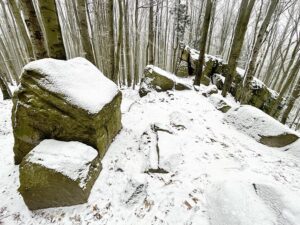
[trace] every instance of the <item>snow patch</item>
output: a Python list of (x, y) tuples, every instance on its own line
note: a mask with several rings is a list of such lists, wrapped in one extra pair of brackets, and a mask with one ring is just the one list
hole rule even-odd
[(247, 105), (243, 105), (239, 107), (231, 110), (230, 110), (225, 117), (226, 121), (232, 124), (239, 130), (247, 134), (256, 140), (259, 141), (262, 136), (277, 136), (286, 133), (292, 133), (299, 136), (296, 132), (281, 124), (281, 123), (255, 107)]
[(254, 189), (252, 185), (248, 183), (239, 182), (230, 180), (231, 181), (223, 181), (214, 183), (211, 187), (207, 195), (208, 207), (209, 214), (211, 218), (211, 225), (227, 225), (231, 224), (242, 225), (272, 225), (277, 224), (273, 213), (256, 194)]
[(90, 163), (96, 158), (98, 154), (95, 149), (85, 144), (78, 142), (65, 142), (49, 139), (48, 140), (44, 140), (30, 152), (26, 160), (29, 162), (41, 165), (47, 168), (52, 169), (70, 178), (75, 181), (80, 181), (80, 186), (85, 188), (85, 181), (88, 175), (90, 167)]
[(97, 113), (116, 96), (118, 92), (118, 88), (115, 83), (114, 83), (103, 75), (94, 65), (84, 58), (78, 57), (67, 61), (48, 58), (31, 62), (24, 67), (24, 71), (31, 71), (39, 73), (44, 76), (38, 80), (39, 85), (53, 92), (64, 96), (65, 99), (70, 103), (86, 110), (93, 114)]

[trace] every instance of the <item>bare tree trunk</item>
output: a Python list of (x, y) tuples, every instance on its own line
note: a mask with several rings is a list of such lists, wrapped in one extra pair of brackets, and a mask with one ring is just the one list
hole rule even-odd
[(132, 57), (131, 51), (130, 44), (129, 19), (129, 8), (128, 3), (129, 5), (129, 0), (127, 0), (125, 6), (125, 16), (124, 20), (125, 28), (125, 46), (126, 60), (127, 66), (126, 64), (127, 74), (127, 86), (130, 87), (131, 87), (132, 83), (132, 60), (131, 55)]
[(123, 16), (124, 18), (123, 11), (123, 0), (118, 0), (119, 15), (118, 28), (118, 35), (117, 50), (116, 55), (115, 68), (114, 70), (116, 75), (119, 79), (119, 84), (121, 84), (120, 79), (121, 81), (120, 72), (120, 59), (122, 51), (121, 51), (123, 40)]
[(232, 44), (229, 57), (228, 63), (228, 67), (224, 74), (225, 76), (225, 81), (222, 93), (222, 94), (225, 98), (229, 90), (234, 79), (236, 73), (237, 61), (240, 55), (242, 48), (247, 27), (252, 10), (253, 6), (254, 6), (255, 0), (242, 0), (238, 19)]
[(115, 66), (115, 50), (114, 31), (114, 0), (108, 0), (107, 4), (106, 2), (106, 6), (108, 21), (108, 44), (108, 54), (109, 62), (106, 66), (110, 67), (108, 69), (109, 73), (108, 75), (116, 84), (117, 82), (117, 77), (114, 70)]
[[(289, 74), (290, 70), (291, 69), (294, 62), (296, 58), (296, 55), (299, 50), (300, 44), (300, 38), (298, 38), (297, 43), (294, 48), (292, 53), (290, 57), (291, 58), (287, 67), (285, 71), (283, 67), (283, 71), (286, 75)], [(278, 90), (281, 90), (283, 85), (284, 84), (286, 79), (287, 79), (287, 76), (282, 76), (282, 79), (280, 80)]]
[(12, 0), (8, 1), (8, 2), (15, 19), (17, 25), (23, 37), (27, 47), (30, 60), (30, 61), (35, 59), (34, 54), (32, 44), (26, 30), (25, 25), (21, 16), (20, 11), (16, 3), (16, 0)]
[(48, 46), (49, 52), (49, 56), (52, 58), (65, 60), (67, 58), (63, 41), (60, 24), (59, 21), (55, 0), (38, 0), (41, 16), (44, 26), (46, 34), (46, 39)]
[(283, 114), (281, 121), (284, 125), (285, 124), (291, 111), (293, 108), (296, 100), (299, 96), (300, 92), (300, 78), (298, 78), (298, 81), (295, 88), (294, 89), (287, 105), (287, 107)]
[(291, 70), (291, 71), (288, 76), (288, 78), (281, 91), (280, 92), (278, 97), (271, 110), (270, 111), (270, 115), (272, 116), (276, 114), (277, 108), (280, 102), (287, 92), (292, 82), (297, 75), (300, 69), (300, 53), (299, 55), (296, 62)]
[(300, 107), (299, 107), (294, 118), (294, 119), (290, 125), (290, 128), (292, 128), (295, 123), (297, 125), (296, 121), (297, 119), (300, 115)]
[(211, 17), (211, 21), (209, 27), (208, 41), (207, 46), (207, 50), (206, 50), (209, 55), (211, 47), (212, 39), (214, 25), (215, 15), (217, 3), (217, 0), (214, 0), (212, 8)]
[(96, 64), (96, 63), (93, 52), (92, 44), (90, 38), (88, 29), (87, 14), (87, 0), (77, 0), (77, 12), (78, 16), (79, 24), (78, 23), (83, 49), (85, 54), (85, 58), (87, 59), (94, 64)]
[(168, 56), (168, 45), (169, 41), (168, 39), (169, 35), (168, 37), (169, 31), (168, 33), (169, 29), (169, 0), (166, 0), (166, 14), (165, 19), (166, 19), (165, 23), (166, 27), (165, 28), (166, 30), (164, 42), (164, 62), (163, 62), (165, 69), (167, 69), (168, 63), (167, 64)]
[[(6, 40), (11, 40), (6, 44), (11, 46), (11, 51), (13, 50), (14, 54), (14, 58), (17, 63), (15, 63), (15, 66), (19, 66), (18, 70), (19, 72), (21, 68), (26, 62), (28, 57), (26, 53), (23, 49), (22, 47), (23, 47), (22, 43), (20, 42), (20, 38), (14, 38), (18, 32), (15, 25), (14, 21), (13, 20), (11, 25), (11, 21), (9, 18), (4, 1), (2, 1), (1, 4), (3, 14), (2, 16), (6, 22), (5, 27), (6, 25), (6, 32), (3, 32), (3, 27), (1, 27), (1, 30), (4, 37), (8, 39)], [(13, 27), (11, 26), (12, 24), (13, 26)], [(11, 53), (9, 54), (12, 55)], [(14, 32), (15, 30), (15, 34)]]
[[(19, 78), (18, 73), (14, 64), (13, 63), (12, 57), (11, 59), (10, 56), (9, 52), (6, 47), (1, 37), (0, 40), (0, 50), (1, 48), (0, 55), (1, 56), (1, 53), (2, 51), (4, 61), (5, 60), (6, 60), (5, 64), (6, 64), (10, 73), (14, 80), (18, 82), (19, 80)], [(2, 58), (2, 57), (1, 57), (0, 58)]]
[[(138, 8), (139, 4), (138, 5), (138, 0), (136, 0), (135, 3), (135, 46), (136, 44), (135, 51), (135, 60), (137, 61), (139, 59), (140, 51), (140, 38), (138, 22), (139, 18)], [(138, 84), (139, 80), (139, 63), (135, 62), (137, 63), (134, 63), (134, 76), (133, 89), (134, 89), (136, 84)]]
[(246, 103), (250, 98), (251, 93), (250, 91), (251, 87), (251, 83), (253, 79), (254, 75), (257, 58), (260, 50), (263, 43), (263, 39), (271, 19), (276, 9), (279, 0), (271, 0), (271, 3), (268, 9), (267, 15), (266, 15), (258, 33), (253, 49), (252, 48), (251, 58), (247, 68), (243, 83), (244, 89), (241, 96), (241, 101), (242, 103)]
[(154, 12), (153, 8), (154, 6), (154, 0), (150, 0), (149, 13), (149, 22), (148, 45), (148, 64), (154, 64), (154, 45), (153, 47), (154, 41), (154, 30), (153, 26), (154, 20), (153, 22)]
[(12, 95), (12, 94), (7, 84), (3, 78), (2, 75), (4, 73), (0, 72), (1, 73), (0, 76), (0, 88), (2, 92), (3, 98), (3, 100), (11, 99)]
[(206, 7), (203, 25), (202, 29), (202, 33), (200, 42), (200, 46), (199, 51), (200, 51), (198, 65), (197, 64), (196, 74), (194, 82), (194, 85), (200, 85), (201, 77), (202, 77), (203, 67), (205, 59), (205, 53), (207, 37), (209, 28), (211, 15), (212, 7), (212, 2), (211, 0), (207, 0), (206, 3)]

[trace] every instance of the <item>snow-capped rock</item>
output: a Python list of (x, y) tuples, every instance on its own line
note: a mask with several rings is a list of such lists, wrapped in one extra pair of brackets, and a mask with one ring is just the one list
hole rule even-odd
[(231, 124), (239, 130), (253, 138), (257, 141), (263, 144), (273, 147), (282, 147), (290, 144), (294, 142), (299, 139), (298, 134), (268, 115), (260, 110), (252, 106), (248, 105), (243, 105), (239, 107), (231, 110), (230, 110), (225, 117), (225, 120)]
[(15, 141), (14, 149), (15, 155), (15, 161), (18, 165), (24, 156), (38, 144), (43, 139), (50, 138), (68, 141), (78, 141), (85, 143), (98, 149), (102, 158), (106, 150), (114, 137), (119, 131), (121, 127), (121, 117), (120, 106), (122, 96), (116, 85), (102, 74), (96, 67), (84, 58), (75, 58), (67, 61), (51, 59), (44, 59), (35, 61), (30, 63), (24, 67), (19, 88), (15, 93), (13, 101), (14, 103), (12, 119)]
[(79, 142), (63, 142), (49, 139), (43, 141), (32, 150), (22, 161), (20, 165), (20, 186), (19, 190), (28, 208), (32, 210), (44, 208), (66, 206), (75, 205), (87, 202), (91, 189), (99, 174), (101, 165), (99, 160), (97, 151), (91, 147)]

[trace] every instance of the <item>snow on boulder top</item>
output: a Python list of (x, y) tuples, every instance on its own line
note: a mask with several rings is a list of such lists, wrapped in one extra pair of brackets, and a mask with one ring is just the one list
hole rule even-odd
[(262, 137), (273, 137), (282, 135), (287, 134), (291, 134), (299, 137), (298, 133), (290, 129), (262, 111), (252, 106), (248, 105), (243, 105), (235, 109), (229, 111), (225, 117), (226, 121), (232, 124), (239, 130), (247, 134), (259, 142)]
[[(189, 47), (188, 45), (187, 47), (186, 45), (185, 50), (190, 53), (190, 58), (191, 56), (192, 60), (197, 61), (199, 58), (200, 51), (197, 50)], [(220, 58), (212, 55), (205, 54), (205, 60), (206, 62), (210, 60), (221, 62), (223, 62), (223, 59)]]
[(166, 77), (171, 80), (175, 82), (176, 83), (182, 83), (187, 85), (191, 85), (192, 84), (190, 79), (186, 78), (178, 77), (174, 74), (165, 70), (162, 69), (153, 65), (148, 65), (144, 68), (147, 70), (151, 73), (155, 72), (157, 74)]
[(160, 68), (153, 65), (147, 65), (145, 69), (149, 71), (150, 73), (155, 72), (155, 73), (166, 77), (172, 80), (176, 80), (176, 76), (173, 74)]
[(44, 88), (50, 91), (61, 95), (71, 104), (84, 109), (91, 113), (97, 113), (116, 96), (119, 90), (115, 83), (104, 76), (94, 65), (84, 58), (79, 57), (67, 61), (48, 58), (31, 62), (24, 67), (24, 72), (35, 72), (40, 74), (43, 76), (36, 82)]
[(49, 139), (48, 140), (44, 140), (29, 153), (26, 161), (32, 163), (38, 164), (43, 166), (46, 168), (54, 170), (66, 176), (75, 181), (79, 181), (81, 187), (85, 187), (85, 181), (88, 175), (90, 164), (98, 155), (97, 151), (93, 148), (85, 144), (78, 142), (65, 142)]

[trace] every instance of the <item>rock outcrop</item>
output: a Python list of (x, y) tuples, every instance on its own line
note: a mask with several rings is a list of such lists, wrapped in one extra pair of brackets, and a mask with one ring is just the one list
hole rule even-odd
[[(254, 78), (252, 82), (251, 89), (251, 97), (247, 103), (258, 108), (267, 113), (270, 113), (272, 108), (276, 102), (277, 96), (278, 98), (278, 93), (271, 89), (266, 86), (263, 82), (256, 78)], [(221, 59), (210, 55), (205, 55), (205, 64), (203, 73), (203, 77), (208, 77), (220, 90), (223, 88), (225, 77), (223, 76), (224, 72), (227, 68), (227, 64)], [(187, 46), (183, 48), (181, 56), (181, 61), (186, 62), (186, 64), (182, 63), (179, 64), (179, 69), (182, 74), (188, 73), (187, 68), (180, 65), (190, 65), (190, 70), (195, 70), (196, 66), (199, 56), (199, 51), (198, 51)], [(241, 68), (237, 68), (235, 79), (231, 88), (230, 89), (230, 93), (239, 100), (239, 98), (243, 90), (243, 79), (245, 71)], [(284, 106), (280, 104), (277, 109), (277, 115)], [(186, 72), (183, 71), (186, 70)], [(280, 101), (283, 102), (283, 100)]]
[(260, 110), (252, 106), (248, 105), (243, 105), (235, 109), (229, 111), (226, 115), (224, 119), (235, 127), (239, 130), (263, 144), (272, 147), (283, 147), (292, 143), (299, 139), (297, 133), (286, 127), (276, 120)]
[(21, 78), (19, 89), (15, 93), (13, 99), (14, 106), (12, 116), (13, 129), (15, 140), (14, 148), (15, 158), (15, 163), (19, 164), (25, 156), (28, 153), (44, 139), (55, 139), (63, 141), (78, 141), (96, 148), (99, 152), (100, 159), (103, 157), (108, 147), (121, 128), (121, 115), (120, 106), (122, 96), (116, 85), (102, 74), (96, 67), (84, 58), (77, 58), (66, 61), (51, 59), (44, 59), (32, 62), (25, 66)]
[(38, 145), (25, 157), (20, 165), (20, 186), (19, 191), (29, 209), (33, 210), (45, 208), (67, 206), (86, 203), (90, 194), (91, 189), (95, 181), (99, 174), (101, 167), (97, 151), (91, 147), (78, 142), (64, 142), (53, 140), (44, 140)]
[(176, 90), (191, 90), (192, 86), (191, 85), (180, 78), (175, 76), (175, 75), (168, 72), (157, 67), (152, 65), (147, 65), (144, 71), (144, 76), (141, 82), (141, 85), (139, 91), (140, 96), (142, 97), (148, 94), (149, 92), (154, 91), (161, 92), (171, 90), (174, 88)]

